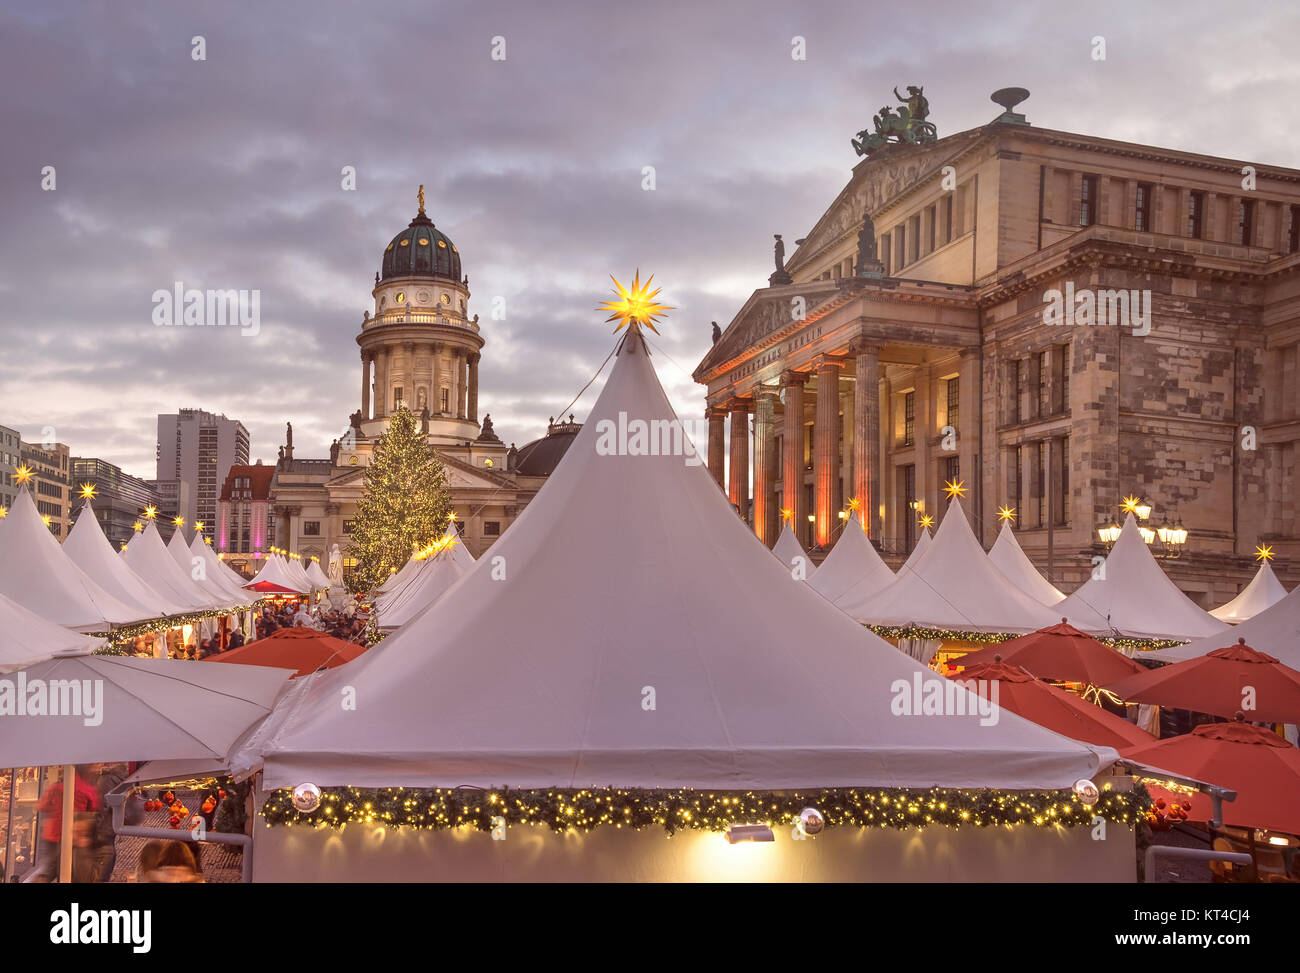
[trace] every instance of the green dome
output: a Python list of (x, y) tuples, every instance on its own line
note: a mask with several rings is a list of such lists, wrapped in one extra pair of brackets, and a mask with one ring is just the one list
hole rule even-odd
[(462, 281), (460, 257), (454, 245), (448, 237), (436, 228), (432, 221), (421, 211), (405, 230), (396, 235), (383, 253), (381, 277), (385, 279), (410, 276), (431, 276), (447, 278), (457, 283)]

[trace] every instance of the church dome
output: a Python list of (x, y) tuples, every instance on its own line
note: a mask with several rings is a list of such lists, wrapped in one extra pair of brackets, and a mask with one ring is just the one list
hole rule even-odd
[(532, 441), (519, 449), (514, 470), (523, 475), (530, 476), (548, 476), (554, 471), (577, 436), (582, 424), (574, 421), (571, 415), (568, 422), (561, 421), (557, 423), (553, 420), (549, 423), (547, 435), (540, 439)]
[(458, 284), (462, 281), (461, 262), (457, 249), (450, 239), (439, 231), (422, 209), (407, 227), (394, 237), (383, 253), (381, 275), (382, 279), (412, 276), (430, 276), (447, 278)]

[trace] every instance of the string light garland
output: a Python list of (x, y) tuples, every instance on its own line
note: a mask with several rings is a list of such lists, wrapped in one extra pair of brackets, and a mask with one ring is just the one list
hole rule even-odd
[(1073, 791), (919, 790), (873, 788), (736, 792), (677, 789), (447, 789), (323, 787), (318, 808), (304, 813), (293, 807), (293, 789), (275, 790), (261, 809), (268, 826), (292, 825), (337, 828), (351, 822), (439, 830), (466, 827), (490, 833), (497, 826), (543, 825), (555, 832), (589, 832), (601, 826), (637, 830), (658, 826), (669, 835), (688, 830), (722, 832), (731, 825), (765, 823), (771, 826), (794, 826), (804, 808), (814, 806), (824, 817), (826, 827), (917, 829), (929, 826), (962, 827), (1091, 827), (1098, 817), (1125, 826), (1142, 823), (1150, 799), (1144, 787), (1121, 792), (1104, 782), (1097, 802), (1089, 808)]
[(195, 624), (203, 620), (241, 613), (249, 610), (254, 606), (250, 604), (231, 608), (214, 609), (163, 618), (116, 628), (106, 632), (88, 633), (93, 637), (106, 639), (109, 644), (96, 650), (92, 654), (121, 656), (129, 654), (129, 644), (141, 636), (189, 624)]
[[(901, 626), (873, 625), (864, 626), (883, 638), (908, 638), (984, 644), (993, 644), (1021, 637), (1027, 633), (986, 632), (954, 630), (913, 625)], [(1125, 637), (1096, 636), (1097, 641), (1116, 649), (1151, 650), (1185, 644), (1179, 640), (1141, 639)]]

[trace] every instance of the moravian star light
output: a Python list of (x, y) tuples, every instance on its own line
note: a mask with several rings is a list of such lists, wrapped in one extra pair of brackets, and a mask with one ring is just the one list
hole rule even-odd
[(661, 289), (650, 290), (653, 280), (653, 274), (643, 286), (639, 280), (639, 269), (630, 288), (626, 288), (611, 275), (618, 298), (601, 304), (597, 309), (612, 312), (606, 323), (618, 321), (615, 334), (625, 326), (637, 331), (642, 324), (659, 334), (654, 321), (664, 316), (664, 312), (675, 308), (654, 301)]

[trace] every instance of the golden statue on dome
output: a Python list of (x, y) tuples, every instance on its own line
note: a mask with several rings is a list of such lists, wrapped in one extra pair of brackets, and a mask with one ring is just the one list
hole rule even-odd
[(419, 215), (425, 215), (425, 196), (423, 184), (420, 184), (417, 192), (419, 211)]

